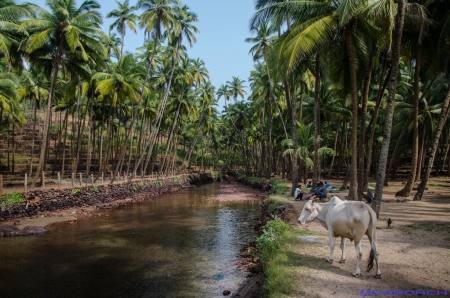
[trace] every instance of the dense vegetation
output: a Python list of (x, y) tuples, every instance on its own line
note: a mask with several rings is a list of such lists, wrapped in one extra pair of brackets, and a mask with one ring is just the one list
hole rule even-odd
[[(432, 169), (437, 173), (450, 171), (448, 114), (449, 110), (450, 2), (437, 0), (335, 0), (298, 1), (255, 0), (255, 13), (249, 22), (253, 36), (246, 39), (256, 64), (247, 81), (235, 76), (215, 90), (208, 80), (208, 72), (202, 60), (188, 57), (185, 46), (192, 46), (195, 41), (197, 15), (176, 0), (139, 0), (134, 7), (126, 0), (105, 16), (114, 19), (109, 35), (100, 30), (99, 3), (89, 0), (78, 6), (74, 0), (47, 0), (48, 11), (34, 5), (16, 5), (12, 0), (0, 0), (0, 86), (1, 90), (0, 117), (5, 171), (15, 173), (16, 132), (27, 126), (31, 137), (30, 154), (19, 157), (27, 160), (27, 166), (19, 169), (34, 175), (34, 184), (44, 169), (64, 174), (80, 171), (97, 174), (125, 172), (129, 174), (155, 171), (167, 173), (183, 170), (192, 166), (237, 169), (252, 175), (269, 178), (275, 173), (291, 179), (293, 190), (300, 177), (305, 181), (311, 173), (314, 185), (323, 176), (346, 177), (344, 188), (349, 183), (349, 198), (359, 198), (366, 189), (370, 177), (376, 177), (374, 208), (379, 211), (383, 187), (388, 179), (386, 173), (395, 174), (401, 166), (409, 167), (407, 182), (398, 195), (409, 196), (415, 181), (422, 181), (415, 198), (420, 200)], [(144, 28), (143, 46), (130, 53), (123, 51), (125, 33), (137, 27)], [(219, 98), (225, 98), (225, 110), (220, 115), (216, 108)]]

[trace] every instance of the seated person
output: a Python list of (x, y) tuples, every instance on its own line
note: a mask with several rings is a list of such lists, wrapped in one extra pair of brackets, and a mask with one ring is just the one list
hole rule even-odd
[(306, 187), (308, 189), (310, 189), (312, 187), (312, 183), (313, 182), (309, 181)]
[(325, 184), (325, 186), (328, 188), (326, 189), (331, 189), (332, 187), (330, 182), (326, 181)]
[(319, 181), (315, 190), (314, 189), (314, 193), (311, 197), (310, 195), (310, 200), (313, 200), (317, 198), (322, 199), (326, 198), (328, 194), (328, 191), (326, 187), (323, 183), (322, 181)]
[(303, 196), (303, 191), (301, 190), (301, 186), (299, 183), (294, 193), (294, 197), (295, 201), (297, 201), (302, 200)]

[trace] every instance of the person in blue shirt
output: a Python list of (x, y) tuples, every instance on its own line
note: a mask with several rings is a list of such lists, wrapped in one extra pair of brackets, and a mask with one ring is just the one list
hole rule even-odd
[(314, 200), (316, 198), (323, 199), (327, 197), (328, 193), (327, 187), (324, 185), (322, 181), (319, 181), (315, 190), (314, 189), (314, 194), (309, 198), (312, 200)]
[(325, 184), (325, 185), (327, 189), (331, 189), (332, 187), (330, 182), (326, 181)]

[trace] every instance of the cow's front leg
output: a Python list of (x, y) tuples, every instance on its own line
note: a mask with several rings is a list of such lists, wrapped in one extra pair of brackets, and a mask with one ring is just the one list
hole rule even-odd
[(342, 252), (341, 259), (339, 262), (340, 263), (345, 263), (346, 261), (345, 254), (345, 250), (346, 238), (342, 237), (341, 238), (341, 243), (340, 247)]
[(333, 258), (335, 243), (335, 239), (334, 234), (331, 228), (329, 228), (328, 231), (330, 243), (330, 255), (328, 259), (325, 260), (329, 263), (333, 263)]
[(355, 240), (355, 244), (356, 254), (357, 258), (356, 271), (351, 274), (355, 277), (360, 277), (361, 275), (360, 267), (362, 256), (362, 249), (361, 244), (362, 244), (361, 240), (357, 242)]

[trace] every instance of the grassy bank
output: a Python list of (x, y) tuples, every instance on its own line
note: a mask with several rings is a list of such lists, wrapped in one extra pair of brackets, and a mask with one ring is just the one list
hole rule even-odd
[(316, 258), (300, 253), (304, 249), (311, 244), (306, 242), (300, 241), (300, 237), (314, 235), (319, 236), (324, 234), (304, 230), (290, 225), (282, 220), (279, 216), (275, 215), (280, 206), (286, 206), (291, 198), (288, 194), (288, 189), (285, 185), (275, 181), (271, 181), (271, 184), (273, 193), (266, 199), (265, 203), (267, 210), (272, 216), (272, 220), (267, 223), (264, 228), (263, 233), (257, 240), (261, 261), (265, 275), (264, 280), (264, 297), (277, 298), (288, 297), (305, 294), (302, 285), (304, 280), (308, 273), (311, 263), (318, 262)]

